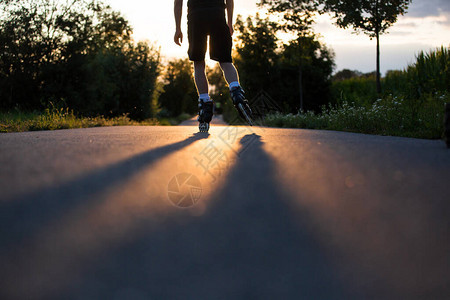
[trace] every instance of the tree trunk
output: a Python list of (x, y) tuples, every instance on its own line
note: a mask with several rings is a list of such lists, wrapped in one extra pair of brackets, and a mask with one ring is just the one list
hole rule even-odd
[(376, 77), (377, 93), (380, 94), (381, 94), (381, 83), (380, 64), (380, 40), (379, 31), (377, 31), (376, 34), (377, 45), (376, 58)]
[(300, 63), (299, 65), (299, 85), (300, 101), (300, 111), (304, 112), (303, 111), (303, 91), (302, 74), (302, 68)]
[(446, 103), (445, 106), (445, 117), (444, 124), (445, 130), (444, 135), (446, 144), (449, 149), (450, 147), (450, 103)]

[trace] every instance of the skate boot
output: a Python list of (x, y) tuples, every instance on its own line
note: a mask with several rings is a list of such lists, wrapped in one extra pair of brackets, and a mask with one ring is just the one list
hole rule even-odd
[(210, 122), (212, 118), (213, 114), (213, 101), (205, 101), (201, 99), (199, 101), (199, 114), (198, 118), (199, 124), (199, 131), (202, 132), (208, 132), (210, 127)]
[(245, 120), (251, 126), (253, 125), (252, 116), (252, 112), (247, 100), (245, 99), (244, 90), (239, 86), (240, 87), (233, 88), (230, 92), (233, 103), (233, 104), (237, 110), (241, 118)]

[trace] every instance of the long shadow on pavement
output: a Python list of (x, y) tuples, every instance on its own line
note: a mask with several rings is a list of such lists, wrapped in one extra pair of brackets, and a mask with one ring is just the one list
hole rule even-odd
[(275, 163), (265, 151), (258, 135), (247, 135), (241, 140), (241, 144), (250, 145), (229, 172), (222, 188), (208, 200), (208, 206), (203, 216), (193, 216), (187, 211), (175, 215), (156, 227), (150, 225), (135, 239), (102, 255), (98, 263), (84, 270), (82, 282), (60, 297), (78, 299), (86, 298), (149, 299), (338, 299), (346, 297), (329, 253), (321, 246), (308, 220), (308, 215), (290, 211), (288, 204), (292, 197), (277, 183)]
[(153, 149), (119, 162), (94, 171), (59, 185), (47, 187), (34, 192), (22, 195), (13, 199), (9, 199), (0, 205), (0, 239), (2, 242), (0, 246), (0, 250), (6, 250), (11, 246), (30, 236), (39, 230), (40, 226), (50, 223), (54, 219), (75, 207), (82, 206), (88, 199), (92, 205), (93, 196), (107, 188), (123, 181), (161, 159), (184, 148), (197, 141), (203, 139), (208, 138), (210, 134), (198, 133), (182, 141)]

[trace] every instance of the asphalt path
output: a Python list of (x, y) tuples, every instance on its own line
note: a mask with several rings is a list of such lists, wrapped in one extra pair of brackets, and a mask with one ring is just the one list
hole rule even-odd
[(0, 299), (450, 299), (450, 152), (441, 141), (435, 141), (324, 131), (236, 126), (223, 126), (219, 119), (207, 134), (199, 134), (196, 125), (169, 127), (115, 127), (4, 134), (0, 136)]

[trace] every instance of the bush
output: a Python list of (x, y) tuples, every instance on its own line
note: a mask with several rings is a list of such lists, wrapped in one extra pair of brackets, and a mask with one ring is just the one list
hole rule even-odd
[(290, 114), (286, 115), (278, 114), (271, 115), (266, 118), (266, 125), (276, 127), (304, 128), (311, 129), (323, 129), (373, 134), (435, 139), (441, 138), (444, 130), (444, 103), (450, 102), (450, 94), (445, 94), (437, 96), (429, 94), (425, 99), (423, 108), (419, 112), (417, 119), (413, 119), (408, 103), (403, 99), (393, 96), (389, 96), (378, 100), (369, 108), (359, 106), (351, 105), (346, 102), (336, 106), (323, 107), (321, 115), (310, 111), (301, 113), (294, 115)]
[(416, 116), (426, 98), (430, 99), (430, 95), (434, 95), (438, 97), (450, 92), (450, 54), (448, 48), (442, 47), (428, 53), (421, 52), (417, 55), (415, 63), (409, 66), (404, 70), (388, 71), (385, 78), (382, 79), (383, 94), (379, 95), (376, 92), (375, 77), (371, 76), (363, 75), (344, 80), (334, 80), (332, 87), (332, 92), (334, 100), (340, 104), (347, 102), (355, 105), (369, 108), (377, 99), (391, 96), (404, 99), (409, 107), (410, 113)]
[(379, 97), (376, 90), (376, 76), (361, 76), (344, 80), (334, 81), (331, 88), (332, 97), (335, 103), (339, 104), (343, 104), (345, 102), (351, 103), (358, 106), (369, 107), (376, 101)]

